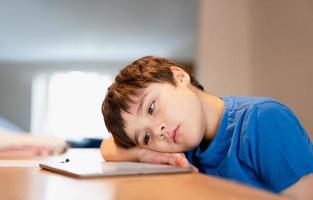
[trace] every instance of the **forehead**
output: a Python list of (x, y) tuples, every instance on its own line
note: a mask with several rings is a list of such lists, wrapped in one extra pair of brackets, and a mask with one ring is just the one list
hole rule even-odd
[(133, 141), (134, 137), (136, 128), (136, 124), (138, 123), (137, 111), (141, 101), (144, 96), (147, 95), (148, 88), (144, 88), (137, 91), (135, 92), (138, 94), (134, 95), (130, 95), (129, 97), (131, 100), (131, 102), (128, 102), (128, 108), (127, 112), (122, 110), (121, 113), (122, 118), (124, 121), (125, 127), (124, 129), (128, 137), (132, 139)]
[(131, 115), (136, 113), (137, 109), (139, 106), (141, 99), (146, 95), (148, 90), (146, 89), (148, 88), (144, 88), (144, 89), (137, 90), (135, 95), (129, 95), (129, 97), (131, 101), (126, 103), (128, 104), (128, 108), (127, 112), (123, 111), (121, 112), (122, 116), (131, 114)]
[(131, 115), (136, 114), (138, 108), (140, 104), (142, 99), (146, 97), (148, 95), (162, 90), (159, 90), (159, 89), (161, 86), (167, 84), (165, 83), (152, 83), (147, 86), (147, 87), (142, 89), (138, 89), (136, 92), (136, 95), (129, 95), (129, 97), (131, 100), (132, 101), (128, 103), (129, 108), (127, 113), (122, 111), (122, 116), (127, 115)]

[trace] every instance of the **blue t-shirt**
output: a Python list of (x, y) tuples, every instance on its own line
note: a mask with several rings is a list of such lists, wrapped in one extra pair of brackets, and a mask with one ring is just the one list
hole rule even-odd
[(313, 146), (306, 132), (290, 109), (278, 102), (270, 98), (250, 97), (227, 97), (223, 97), (224, 103), (224, 112), (219, 129), (215, 137), (205, 150), (199, 148), (200, 146), (185, 153), (190, 163), (196, 166), (200, 172), (226, 178), (277, 193), (285, 189), (298, 181), (303, 176), (313, 172)]

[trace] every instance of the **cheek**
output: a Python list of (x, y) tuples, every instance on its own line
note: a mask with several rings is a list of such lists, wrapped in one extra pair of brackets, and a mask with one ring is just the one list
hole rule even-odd
[(193, 94), (187, 94), (181, 97), (181, 100), (178, 101), (176, 105), (177, 105), (177, 112), (179, 113), (185, 118), (192, 121), (199, 121), (201, 117), (202, 109), (202, 107), (198, 98), (192, 93)]
[(181, 93), (176, 94), (165, 99), (163, 104), (161, 108), (162, 111), (164, 116), (167, 116), (172, 118), (176, 118), (181, 115), (183, 115), (190, 106), (193, 105), (192, 99), (188, 96), (185, 95)]
[(185, 144), (187, 148), (191, 148), (195, 147), (199, 145), (202, 139), (204, 134), (202, 130), (200, 129), (192, 129), (194, 130), (190, 131), (188, 135), (186, 135), (185, 142)]

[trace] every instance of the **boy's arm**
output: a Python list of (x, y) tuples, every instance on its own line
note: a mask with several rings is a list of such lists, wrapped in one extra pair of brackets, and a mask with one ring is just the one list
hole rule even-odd
[(313, 174), (309, 174), (309, 175), (303, 177), (296, 183), (283, 191), (282, 192), (281, 194), (292, 199), (306, 200), (313, 199), (313, 192), (312, 188), (313, 182)]
[[(126, 161), (141, 162), (161, 164), (167, 164), (177, 166), (182, 166), (182, 167), (190, 165), (188, 161), (183, 153), (163, 153), (137, 147), (129, 148), (131, 149), (126, 149), (117, 145), (114, 141), (114, 139), (111, 135), (109, 138), (103, 140), (100, 148), (102, 156), (105, 160), (110, 161)], [(197, 171), (196, 167), (193, 171)]]
[(100, 148), (101, 154), (104, 159), (110, 161), (131, 161), (138, 162), (139, 160), (139, 153), (143, 150), (136, 147), (130, 149), (126, 149), (119, 146), (114, 142), (114, 138), (111, 136), (102, 141)]

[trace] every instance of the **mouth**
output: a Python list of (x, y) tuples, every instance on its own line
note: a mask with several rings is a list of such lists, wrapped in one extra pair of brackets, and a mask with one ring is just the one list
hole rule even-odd
[(175, 144), (177, 141), (177, 137), (179, 132), (179, 128), (180, 126), (179, 125), (173, 130), (171, 136), (172, 134), (172, 138)]

